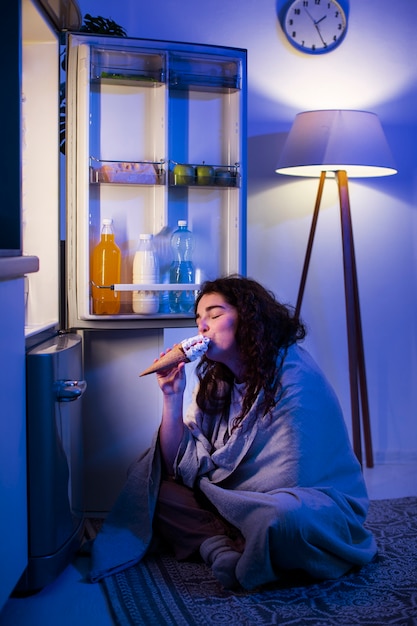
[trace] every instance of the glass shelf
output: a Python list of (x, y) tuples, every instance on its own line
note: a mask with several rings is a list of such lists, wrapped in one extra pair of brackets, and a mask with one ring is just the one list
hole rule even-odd
[[(159, 294), (166, 293), (173, 291), (178, 292), (192, 291), (196, 294), (202, 285), (198, 283), (123, 283), (108, 285), (96, 285), (90, 280), (92, 286), (121, 293), (132, 293), (138, 291), (154, 292)], [(127, 319), (174, 319), (178, 320), (185, 319), (195, 319), (194, 310), (187, 312), (170, 312), (168, 303), (159, 302), (163, 309), (155, 313), (148, 314), (132, 312), (131, 307), (131, 302), (123, 301), (121, 304), (120, 312), (114, 315), (105, 315), (91, 314), (89, 318), (98, 320), (109, 319), (116, 319), (120, 320)], [(167, 310), (164, 310), (166, 305)]]
[(202, 91), (206, 92), (211, 91), (221, 93), (239, 89), (240, 80), (238, 76), (232, 77), (212, 77), (208, 79), (206, 76), (202, 76), (190, 74), (185, 74), (174, 72), (170, 72), (169, 83), (170, 88), (180, 90), (192, 89), (196, 91)]
[(131, 283), (117, 283), (119, 284), (107, 285), (94, 285), (100, 289), (110, 289), (119, 292), (144, 291), (194, 291), (198, 291), (201, 285), (197, 283), (136, 283), (138, 284)]
[(204, 91), (227, 92), (231, 90), (239, 90), (241, 85), (240, 66), (239, 62), (221, 57), (214, 56), (210, 59), (196, 55), (185, 54), (180, 56), (174, 55), (170, 58), (169, 77), (169, 86), (173, 89), (190, 89), (198, 91)]
[(165, 83), (165, 54), (159, 54), (135, 52), (131, 50), (104, 50), (99, 48), (92, 51), (91, 66), (91, 80), (93, 83), (98, 82), (103, 84), (134, 85), (152, 86), (153, 87), (161, 85)]
[(94, 82), (106, 85), (116, 84), (126, 86), (133, 86), (138, 85), (146, 87), (155, 87), (162, 86), (164, 83), (158, 79), (147, 76), (149, 75), (129, 74), (117, 73), (113, 71), (103, 71), (100, 76), (99, 76), (91, 81)]

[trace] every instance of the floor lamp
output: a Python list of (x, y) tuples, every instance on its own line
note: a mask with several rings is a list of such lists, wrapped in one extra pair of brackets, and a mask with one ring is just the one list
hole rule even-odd
[(378, 117), (371, 112), (347, 110), (322, 110), (299, 113), (296, 117), (280, 157), (276, 173), (295, 176), (319, 177), (319, 184), (295, 310), (299, 317), (305, 287), (325, 180), (330, 175), (336, 179), (338, 187), (341, 223), (349, 370), (353, 448), (358, 459), (362, 465), (361, 415), (367, 467), (373, 467), (373, 456), (361, 316), (348, 185), (348, 177), (375, 177), (391, 175), (397, 172)]

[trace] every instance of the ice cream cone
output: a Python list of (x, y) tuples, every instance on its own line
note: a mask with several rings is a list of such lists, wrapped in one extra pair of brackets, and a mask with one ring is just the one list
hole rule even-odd
[(209, 343), (209, 339), (201, 335), (196, 336), (188, 339), (186, 339), (179, 343), (174, 345), (172, 349), (168, 351), (140, 374), (140, 377), (166, 369), (174, 367), (182, 362), (186, 363), (194, 360), (201, 356), (206, 352)]
[(166, 369), (174, 367), (182, 362), (189, 362), (189, 360), (185, 354), (180, 342), (179, 344), (174, 345), (174, 347), (162, 356), (146, 369), (139, 375), (140, 377)]

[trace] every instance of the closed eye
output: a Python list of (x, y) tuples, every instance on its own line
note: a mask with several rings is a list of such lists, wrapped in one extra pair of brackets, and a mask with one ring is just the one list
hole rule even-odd
[[(205, 313), (209, 315), (210, 319), (215, 319), (219, 317), (223, 314), (225, 313), (225, 308), (221, 305), (213, 305), (211, 306), (206, 308)], [(197, 314), (195, 320), (197, 323), (202, 319), (200, 314)]]

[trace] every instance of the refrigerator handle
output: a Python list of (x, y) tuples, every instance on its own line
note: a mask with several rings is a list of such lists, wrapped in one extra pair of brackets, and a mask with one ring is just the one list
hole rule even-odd
[(81, 397), (86, 389), (87, 385), (86, 381), (68, 380), (59, 380), (54, 383), (54, 390), (57, 402), (68, 402), (76, 400)]

